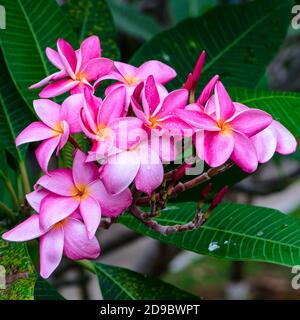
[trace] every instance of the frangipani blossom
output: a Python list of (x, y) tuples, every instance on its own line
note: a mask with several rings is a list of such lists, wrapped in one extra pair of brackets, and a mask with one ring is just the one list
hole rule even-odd
[(48, 47), (46, 50), (47, 57), (53, 65), (59, 69), (59, 71), (45, 78), (38, 83), (31, 86), (30, 88), (33, 89), (48, 85), (38, 94), (42, 98), (49, 98), (57, 96), (69, 91), (73, 94), (82, 92), (85, 87), (89, 88), (91, 91), (95, 91), (91, 83), (100, 77), (109, 73), (113, 65), (112, 61), (106, 58), (101, 58), (101, 52), (100, 41), (97, 36), (91, 36), (83, 41), (79, 50), (75, 51), (67, 41), (60, 39), (57, 42), (57, 46), (58, 52)]
[[(297, 147), (297, 142), (295, 138), (282, 124), (275, 120), (274, 119), (270, 125), (267, 128), (255, 135), (250, 138), (256, 150), (259, 163), (265, 163), (271, 159), (275, 152), (285, 155), (289, 154), (294, 153)], [(248, 107), (242, 104), (235, 102), (234, 105), (236, 112), (238, 112), (249, 109)]]
[(72, 169), (56, 169), (43, 176), (37, 181), (36, 188), (41, 187), (50, 193), (48, 194), (35, 194), (30, 196), (31, 202), (37, 202), (41, 199), (39, 211), (40, 219), (40, 226), (42, 230), (47, 230), (55, 224), (71, 215), (76, 210), (80, 213), (87, 229), (89, 238), (93, 237), (100, 223), (102, 211), (104, 215), (117, 216), (130, 206), (132, 200), (131, 193), (129, 189), (124, 188), (123, 192), (115, 196), (110, 195), (106, 190), (103, 184), (99, 179), (98, 174), (98, 167), (93, 163), (86, 163), (86, 155), (79, 150), (76, 150)]
[(19, 242), (28, 241), (40, 237), (40, 273), (43, 278), (48, 278), (60, 263), (63, 254), (72, 260), (87, 259), (96, 259), (100, 253), (100, 246), (95, 236), (89, 238), (85, 227), (81, 220), (76, 218), (76, 213), (64, 219), (58, 221), (46, 230), (40, 228), (39, 214), (34, 214), (11, 230), (3, 234), (2, 238), (8, 241), (14, 241)]
[(137, 143), (135, 139), (130, 140), (130, 134), (136, 129), (136, 137), (141, 136), (137, 134), (142, 129), (142, 122), (138, 119), (134, 117), (123, 117), (124, 113), (126, 91), (124, 87), (121, 87), (108, 94), (106, 98), (96, 106), (91, 98), (90, 92), (86, 92), (85, 104), (79, 119), (81, 127), (86, 136), (93, 140), (93, 146), (90, 152), (87, 160), (90, 161), (100, 160), (105, 157), (116, 152), (116, 149), (125, 149)]
[(52, 154), (57, 148), (57, 155), (67, 142), (70, 134), (81, 132), (81, 129), (79, 123), (79, 116), (80, 110), (83, 106), (83, 94), (77, 94), (69, 97), (65, 100), (61, 106), (50, 100), (46, 99), (35, 100), (33, 104), (36, 113), (42, 122), (33, 122), (20, 133), (16, 139), (16, 145), (18, 146), (25, 143), (44, 140), (36, 150), (37, 161), (44, 172), (47, 172), (48, 164)]
[(158, 86), (163, 87), (162, 85), (168, 82), (176, 77), (176, 73), (174, 69), (163, 63), (155, 60), (151, 60), (146, 62), (137, 68), (128, 64), (120, 62), (114, 62), (114, 67), (110, 73), (110, 74), (99, 78), (94, 85), (96, 86), (103, 80), (108, 79), (117, 80), (118, 82), (107, 87), (106, 91), (106, 95), (118, 88), (123, 87), (126, 89), (126, 96), (125, 111), (127, 112), (130, 104), (131, 98), (135, 89), (137, 85), (144, 81), (151, 75), (153, 76)]
[(268, 127), (272, 121), (272, 117), (267, 113), (257, 109), (249, 109), (236, 113), (233, 103), (221, 82), (217, 82), (213, 96), (206, 105), (204, 111), (186, 110), (178, 110), (177, 113), (181, 118), (200, 132), (196, 137), (196, 149), (200, 158), (205, 160), (211, 167), (217, 167), (226, 162), (229, 158), (232, 160), (246, 172), (250, 173), (256, 170), (258, 164), (258, 160), (255, 148), (250, 138)]

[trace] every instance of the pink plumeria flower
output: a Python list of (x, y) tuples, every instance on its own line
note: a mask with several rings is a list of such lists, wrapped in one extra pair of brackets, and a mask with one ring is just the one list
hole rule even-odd
[[(129, 132), (133, 132), (133, 130), (141, 131), (142, 125), (141, 121), (134, 117), (123, 117), (124, 112), (126, 91), (124, 87), (120, 87), (107, 95), (103, 102), (99, 101), (96, 105), (89, 92), (86, 92), (85, 104), (80, 116), (80, 124), (82, 129), (86, 136), (93, 140), (93, 145), (92, 149), (89, 153), (87, 160), (90, 161), (100, 160), (117, 151), (115, 150), (121, 148), (125, 149), (131, 145), (136, 143), (136, 140), (130, 141)], [(136, 133), (136, 137), (140, 136), (140, 134)]]
[[(288, 129), (283, 126), (282, 124), (275, 120), (274, 119), (270, 125), (267, 128), (255, 135), (251, 137), (251, 140), (254, 145), (256, 150), (259, 163), (265, 163), (270, 160), (273, 156), (276, 151), (280, 154), (287, 155), (295, 152), (297, 147), (297, 142), (294, 136), (290, 133)], [(234, 105), (236, 112), (240, 112), (244, 110), (248, 110), (249, 108), (242, 104), (235, 102)]]
[(45, 231), (40, 228), (39, 214), (34, 214), (11, 230), (3, 234), (2, 238), (8, 241), (14, 241), (19, 242), (28, 241), (40, 237), (40, 273), (43, 278), (48, 278), (60, 263), (63, 254), (72, 260), (89, 259), (96, 259), (100, 253), (100, 246), (95, 236), (89, 239), (85, 226), (80, 220), (76, 218), (76, 213), (62, 220), (58, 221)]
[(250, 138), (268, 127), (272, 121), (272, 117), (267, 113), (257, 109), (249, 109), (236, 113), (233, 103), (221, 82), (217, 82), (213, 96), (206, 105), (204, 111), (186, 110), (177, 110), (178, 115), (197, 130), (200, 131), (196, 137), (196, 147), (199, 158), (204, 159), (211, 167), (217, 167), (225, 163), (229, 158), (239, 166), (246, 172), (250, 173), (256, 170), (258, 163), (256, 151), (254, 146)]
[(21, 132), (16, 139), (16, 145), (18, 146), (25, 143), (44, 140), (36, 150), (37, 161), (44, 172), (47, 172), (48, 163), (55, 149), (57, 150), (57, 156), (59, 152), (67, 142), (70, 134), (78, 133), (81, 132), (81, 128), (79, 124), (79, 116), (80, 110), (83, 106), (83, 94), (77, 94), (69, 97), (65, 100), (61, 106), (50, 100), (46, 99), (35, 100), (33, 104), (36, 113), (41, 121), (32, 123)]
[(118, 82), (109, 86), (106, 90), (106, 95), (107, 95), (114, 90), (120, 87), (124, 87), (126, 90), (126, 96), (125, 111), (127, 112), (130, 104), (131, 98), (136, 87), (140, 83), (144, 81), (151, 75), (153, 76), (156, 82), (160, 87), (171, 80), (176, 77), (176, 73), (174, 69), (163, 63), (155, 60), (150, 61), (146, 62), (137, 68), (128, 64), (120, 62), (114, 62), (114, 67), (108, 76), (101, 77), (96, 81), (95, 86), (97, 86), (102, 80), (109, 79), (117, 80)]
[(76, 150), (72, 169), (57, 169), (49, 172), (49, 175), (44, 175), (37, 181), (36, 188), (40, 187), (51, 193), (37, 194), (39, 193), (31, 194), (29, 198), (31, 202), (36, 202), (41, 201), (39, 213), (40, 215), (40, 226), (42, 230), (47, 230), (58, 222), (69, 216), (76, 210), (80, 213), (87, 228), (89, 239), (93, 237), (100, 223), (101, 214), (112, 216), (117, 216), (130, 206), (132, 200), (130, 189), (124, 189), (123, 192), (113, 196), (108, 193), (103, 184), (99, 179), (98, 168), (95, 163), (86, 163), (86, 155), (79, 150)]
[(30, 88), (33, 89), (48, 85), (38, 94), (42, 98), (51, 98), (62, 94), (69, 91), (73, 94), (82, 92), (85, 87), (89, 88), (91, 91), (95, 91), (91, 83), (100, 77), (109, 73), (113, 65), (112, 61), (105, 58), (101, 58), (101, 52), (100, 41), (97, 36), (91, 36), (83, 41), (79, 50), (75, 51), (67, 41), (60, 39), (57, 42), (57, 46), (58, 52), (48, 47), (46, 50), (47, 57), (53, 65), (59, 69), (59, 71), (45, 78), (38, 83), (31, 86)]

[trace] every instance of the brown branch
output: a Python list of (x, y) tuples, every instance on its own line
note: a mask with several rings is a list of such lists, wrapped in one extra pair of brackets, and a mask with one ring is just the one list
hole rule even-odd
[(70, 136), (69, 135), (68, 141), (72, 144), (75, 149), (77, 149), (81, 150), (80, 146), (78, 144), (74, 138)]

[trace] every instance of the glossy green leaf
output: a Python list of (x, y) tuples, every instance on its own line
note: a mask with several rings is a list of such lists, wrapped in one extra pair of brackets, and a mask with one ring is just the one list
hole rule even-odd
[(105, 0), (67, 0), (64, 7), (68, 15), (69, 19), (77, 34), (80, 42), (90, 35), (98, 35), (101, 40), (102, 53), (104, 57), (108, 57), (117, 61), (120, 57), (120, 53), (116, 41), (116, 33), (112, 16), (110, 9)]
[(55, 70), (46, 57), (45, 52), (46, 47), (56, 48), (56, 42), (58, 38), (63, 38), (69, 41), (73, 44), (77, 44), (77, 40), (72, 28), (60, 7), (58, 5), (55, 0), (41, 0), (37, 1), (25, 0), (3, 0), (1, 4), (6, 8), (6, 30), (0, 30), (0, 41), (6, 63), (10, 74), (20, 94), (30, 107), (32, 105), (32, 101), (37, 98), (37, 90), (28, 90), (29, 86), (40, 81)]
[(139, 65), (147, 60), (158, 59), (174, 67), (177, 72), (178, 76), (170, 85), (171, 89), (179, 88), (185, 82), (187, 74), (191, 72), (202, 50), (206, 50), (207, 56), (206, 63), (203, 70), (202, 84), (207, 82), (214, 74), (219, 74), (226, 86), (237, 86), (254, 87), (261, 79), (267, 66), (283, 41), (290, 19), (291, 2), (278, 0), (259, 0), (242, 5), (228, 5), (221, 8), (217, 7), (209, 11), (201, 17), (185, 20), (177, 26), (156, 36), (142, 47), (133, 57), (130, 62), (135, 65)]
[(121, 3), (115, 0), (107, 0), (111, 8), (115, 23), (119, 30), (123, 32), (127, 33), (139, 39), (148, 40), (158, 33), (162, 31), (162, 27), (155, 19), (150, 16), (145, 14), (138, 10), (135, 6), (127, 4)]
[(195, 300), (199, 298), (160, 280), (137, 273), (123, 268), (96, 263), (95, 262), (95, 267), (104, 300), (180, 300)]
[[(36, 279), (36, 275), (32, 263), (28, 254), (26, 244), (24, 243), (15, 243), (3, 241), (0, 237), (0, 279), (3, 275), (3, 267), (5, 270), (6, 280), (5, 289), (0, 291), (0, 300), (32, 300), (34, 296), (34, 288)], [(0, 232), (1, 235), (4, 232)]]
[(65, 298), (59, 293), (58, 292), (49, 282), (45, 280), (40, 277), (38, 277), (35, 284), (34, 293), (34, 299), (37, 300), (65, 300)]
[[(151, 230), (139, 222), (129, 214), (122, 216), (119, 220), (128, 227), (142, 234), (149, 236), (162, 242), (174, 245), (182, 249), (189, 250), (201, 254), (208, 255), (233, 260), (246, 260), (268, 262), (288, 266), (292, 266), (300, 264), (300, 221), (273, 209), (236, 204), (221, 204), (218, 208), (214, 210), (207, 223), (199, 229), (191, 231), (173, 234), (165, 236)], [(162, 224), (168, 225), (185, 223), (193, 219), (197, 205), (196, 203), (185, 203), (171, 206), (163, 211), (157, 221)]]

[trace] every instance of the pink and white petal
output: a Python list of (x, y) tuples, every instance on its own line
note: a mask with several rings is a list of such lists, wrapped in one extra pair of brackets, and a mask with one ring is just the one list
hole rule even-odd
[(16, 141), (16, 145), (17, 147), (22, 144), (31, 142), (44, 140), (47, 139), (54, 137), (56, 133), (50, 128), (41, 122), (33, 122), (28, 126), (17, 136)]
[(52, 155), (59, 144), (61, 139), (61, 135), (59, 135), (52, 138), (50, 138), (41, 143), (37, 149), (35, 150), (35, 154), (38, 162), (42, 170), (47, 173), (48, 171), (48, 164)]
[(33, 209), (38, 213), (39, 213), (40, 209), (40, 204), (43, 199), (48, 195), (51, 193), (45, 189), (40, 189), (27, 194), (26, 197), (27, 202), (28, 202)]
[(239, 113), (239, 112), (247, 110), (251, 109), (250, 108), (243, 104), (237, 102), (233, 102), (235, 109), (235, 111)]
[(217, 124), (217, 122), (209, 115), (203, 112), (192, 111), (188, 110), (183, 110), (180, 109), (176, 110), (176, 115), (185, 122), (192, 126), (193, 127), (199, 129), (204, 129), (210, 131), (220, 131), (220, 129)]
[(215, 86), (215, 98), (216, 114), (217, 120), (221, 120), (225, 121), (230, 118), (232, 117), (235, 112), (235, 109), (232, 101), (228, 93), (223, 85), (220, 81), (218, 81)]
[(160, 109), (157, 109), (153, 116), (157, 116), (159, 118), (163, 118), (171, 115), (175, 115), (176, 114), (176, 110), (183, 109), (186, 107), (188, 98), (188, 91), (185, 89), (179, 89), (171, 92), (164, 100), (162, 104)]
[(58, 195), (65, 196), (74, 196), (78, 193), (77, 192), (74, 187), (74, 183), (71, 169), (62, 168), (60, 169), (56, 169), (41, 177), (37, 182), (35, 186), (35, 187), (40, 186)]
[(54, 129), (56, 125), (61, 122), (60, 112), (61, 108), (61, 106), (51, 100), (47, 99), (37, 99), (39, 100), (34, 100), (33, 103), (34, 108), (37, 115), (40, 119), (43, 122), (49, 127)]
[(115, 119), (123, 116), (125, 107), (126, 90), (123, 86), (111, 92), (104, 100), (100, 108), (97, 119), (97, 124), (99, 125), (104, 124), (102, 125), (107, 125)]
[(140, 148), (138, 154), (140, 158), (140, 167), (134, 181), (135, 185), (137, 189), (150, 195), (162, 182), (164, 173), (163, 166), (159, 157), (156, 152), (149, 148), (145, 142)]
[(193, 142), (196, 149), (197, 155), (201, 161), (205, 159), (204, 152), (204, 130), (198, 130), (193, 137)]
[(50, 82), (50, 81), (55, 80), (61, 79), (66, 77), (66, 74), (64, 70), (63, 70), (56, 72), (46, 77), (37, 83), (34, 84), (29, 87), (29, 89), (36, 89), (44, 86)]
[(164, 84), (176, 77), (176, 73), (174, 69), (163, 63), (159, 61), (153, 60), (146, 62), (139, 67), (136, 73), (136, 77), (140, 78), (141, 79), (146, 79), (149, 75), (153, 75), (156, 82), (161, 83), (159, 84)]
[(88, 238), (91, 239), (94, 237), (97, 230), (100, 224), (101, 218), (101, 208), (97, 200), (96, 200), (91, 196), (81, 200), (79, 209), (88, 233)]
[(2, 235), (3, 240), (19, 242), (28, 241), (39, 237), (44, 234), (40, 229), (39, 224), (39, 218), (38, 214), (33, 214), (33, 215), (26, 219), (26, 220), (19, 224), (15, 227)]
[(176, 157), (179, 150), (177, 148), (174, 137), (171, 136), (167, 134), (160, 136), (154, 134), (152, 135), (151, 136), (151, 142), (149, 147), (157, 154), (159, 155), (160, 159), (164, 162), (168, 163), (175, 160)]
[(190, 125), (176, 116), (170, 116), (159, 122), (160, 126), (167, 131), (168, 134), (172, 136), (177, 140), (181, 139), (184, 137), (191, 137), (194, 132), (194, 131)]
[(40, 242), (40, 275), (45, 279), (49, 277), (58, 266), (62, 258), (64, 243), (64, 232), (63, 227), (59, 226), (59, 227), (54, 228), (41, 237)]
[(211, 132), (205, 131), (204, 136), (204, 156), (205, 160), (209, 166), (213, 167), (217, 167), (223, 164), (228, 160), (232, 153), (234, 148), (234, 139), (232, 135), (227, 133), (217, 132)]
[(204, 107), (204, 112), (209, 115), (214, 117), (215, 119), (216, 111), (216, 96), (214, 95), (210, 97)]
[(60, 80), (50, 84), (43, 89), (40, 93), (39, 96), (42, 98), (52, 98), (58, 96), (67, 92), (71, 90), (80, 84), (80, 82), (79, 81), (75, 81), (71, 79), (63, 79), (65, 80)]
[(151, 123), (148, 119), (149, 115), (145, 114), (140, 105), (137, 101), (135, 97), (132, 96), (131, 99), (131, 103), (132, 109), (136, 116), (138, 118), (146, 125), (151, 125)]
[(216, 84), (219, 80), (219, 76), (217, 75), (215, 75), (208, 83), (204, 88), (196, 102), (198, 104), (202, 106), (205, 106), (207, 102), (211, 96), (214, 90)]
[(59, 69), (64, 69), (64, 66), (61, 60), (60, 56), (57, 51), (56, 51), (51, 48), (47, 47), (46, 49), (46, 53), (47, 57), (52, 64)]
[(61, 134), (59, 143), (57, 148), (56, 155), (57, 156), (59, 156), (59, 153), (60, 151), (65, 145), (68, 141), (70, 135), (70, 131), (68, 123), (64, 120), (63, 120), (61, 125), (62, 127), (63, 133)]
[(121, 192), (117, 194), (110, 194), (106, 189), (102, 181), (98, 180), (89, 186), (91, 192), (91, 196), (98, 201), (101, 207), (102, 215), (104, 216), (115, 217), (123, 212), (131, 205), (132, 201), (132, 196), (130, 191), (128, 188)]
[(185, 110), (200, 112), (203, 112), (204, 110), (203, 106), (201, 106), (195, 103), (191, 104), (190, 104), (185, 107)]
[(89, 61), (101, 57), (101, 50), (100, 41), (98, 37), (93, 35), (87, 38), (81, 43), (79, 51), (80, 51), (81, 67), (81, 71), (82, 71)]
[(296, 151), (297, 146), (297, 142), (295, 138), (287, 128), (285, 128), (282, 124), (277, 121), (274, 120), (270, 126), (271, 130), (275, 133), (277, 141), (276, 151), (281, 154), (285, 155), (290, 154)]
[(116, 83), (115, 83), (108, 86), (105, 90), (105, 96), (107, 96), (112, 92), (117, 89), (121, 87), (125, 87), (123, 83), (118, 83), (120, 82)]
[(63, 39), (58, 39), (57, 44), (58, 52), (61, 59), (61, 61), (65, 69), (69, 75), (72, 79), (75, 79), (75, 74), (77, 62), (77, 59), (75, 51), (69, 43)]
[(155, 110), (158, 106), (160, 102), (160, 98), (156, 85), (154, 78), (151, 74), (147, 79), (144, 86), (143, 91), (143, 93), (147, 102), (147, 110), (145, 110), (146, 115), (147, 114), (154, 115)]
[(91, 239), (89, 239), (87, 233), (86, 228), (82, 222), (77, 219), (72, 218), (68, 218), (67, 222), (64, 226), (64, 254), (69, 258), (73, 260), (88, 259), (96, 259), (100, 254), (100, 247), (97, 239), (94, 237)]
[(82, 131), (80, 125), (79, 121), (80, 113), (81, 110), (84, 106), (84, 96), (81, 94), (74, 94), (69, 97), (65, 100), (64, 101), (61, 107), (60, 115), (62, 120), (65, 120), (68, 124), (70, 129), (70, 133), (75, 134), (73, 133), (78, 133)]
[(113, 62), (109, 59), (105, 58), (98, 58), (89, 61), (82, 72), (88, 81), (93, 81), (105, 75), (109, 74), (113, 66)]
[[(119, 81), (119, 82), (115, 84), (123, 83), (121, 84), (125, 85), (125, 80), (121, 74), (117, 71), (112, 70), (109, 74), (99, 77), (100, 78), (96, 80), (94, 84), (94, 88), (96, 89), (97, 88), (101, 85), (102, 81), (107, 80), (115, 80)], [(105, 92), (105, 95), (109, 94)]]
[(72, 171), (73, 179), (76, 186), (80, 189), (82, 185), (87, 185), (92, 182), (98, 179), (98, 167), (93, 163), (87, 163), (86, 160), (87, 156), (81, 150), (77, 149), (75, 152)]
[(256, 109), (248, 109), (234, 115), (232, 118), (227, 121), (233, 129), (242, 133), (246, 136), (250, 137), (260, 132), (269, 126), (272, 122), (272, 117), (267, 113), (263, 111)]
[(271, 159), (274, 154), (276, 150), (277, 141), (276, 140), (276, 136), (270, 128), (270, 126), (262, 131), (255, 135), (250, 138), (256, 150), (258, 161), (260, 163), (265, 163)]
[(121, 62), (114, 61), (114, 65), (116, 69), (122, 76), (124, 78), (123, 81), (128, 77), (135, 77), (138, 69), (135, 67), (131, 65)]
[(80, 198), (76, 197), (67, 197), (59, 196), (54, 194), (50, 194), (41, 201), (39, 218), (40, 216), (40, 226), (43, 231), (49, 230), (53, 226), (57, 223), (63, 220), (69, 216), (77, 209), (80, 204)]
[(140, 166), (140, 159), (135, 151), (125, 151), (109, 158), (107, 163), (103, 167), (100, 177), (109, 193), (117, 194), (125, 190), (132, 182), (136, 176)]
[(253, 172), (257, 169), (258, 163), (257, 154), (254, 146), (250, 139), (244, 135), (238, 132), (233, 132), (234, 138), (234, 149), (232, 153), (231, 158), (242, 170), (248, 173), (252, 173)]

